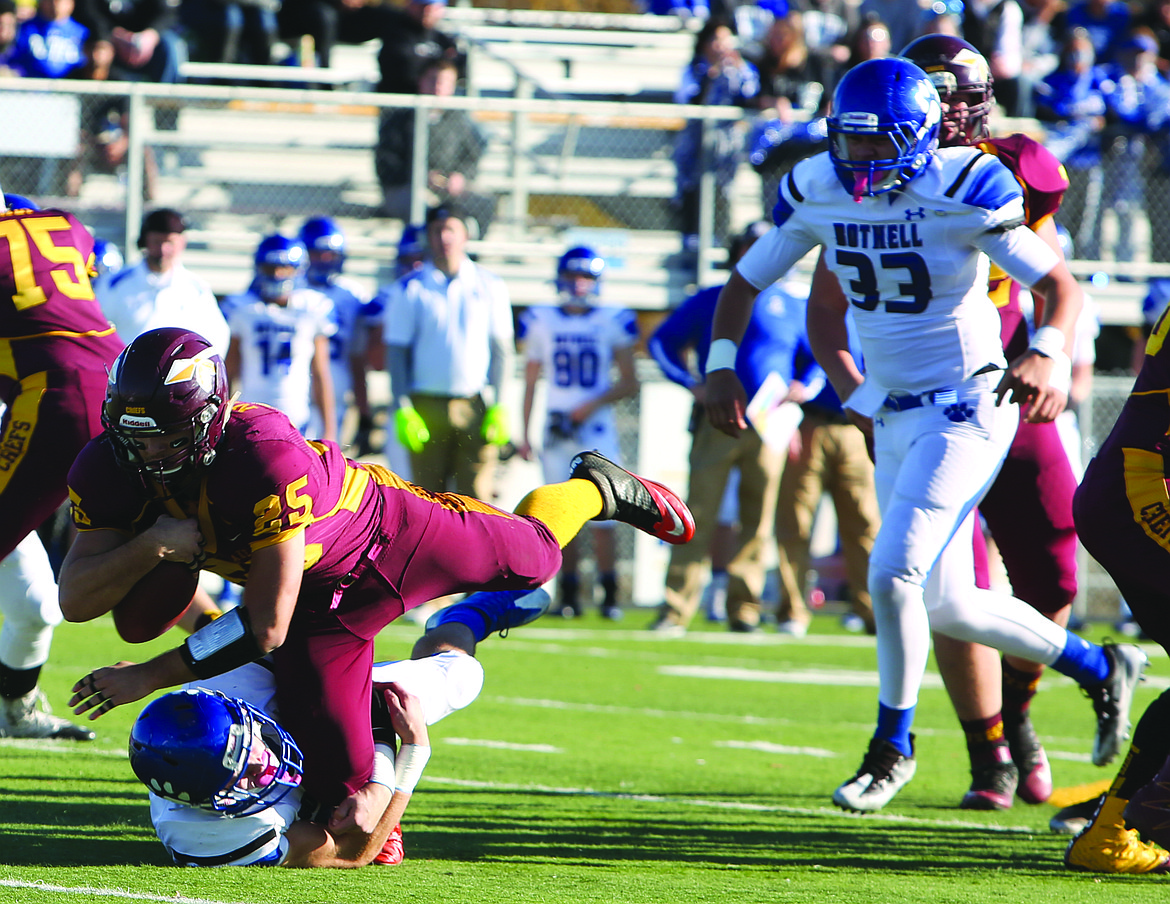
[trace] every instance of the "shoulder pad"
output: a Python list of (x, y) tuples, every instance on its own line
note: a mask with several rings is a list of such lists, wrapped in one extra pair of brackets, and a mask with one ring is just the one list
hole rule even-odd
[(959, 200), (965, 204), (988, 210), (997, 210), (1011, 201), (1022, 197), (1021, 188), (1008, 168), (996, 158), (977, 149), (972, 149), (972, 155), (945, 190), (945, 196)]

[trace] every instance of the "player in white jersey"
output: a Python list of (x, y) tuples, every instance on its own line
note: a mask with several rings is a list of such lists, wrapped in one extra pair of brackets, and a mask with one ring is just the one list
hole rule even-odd
[[(549, 599), (545, 590), (476, 593), (431, 617), (409, 660), (375, 663), (372, 674), (376, 760), (370, 782), (393, 788), (391, 799), (374, 829), (343, 832), (344, 814), (335, 813), (327, 823), (312, 822), (316, 808), (300, 792), (303, 763), (295, 741), (280, 725), (275, 703), (275, 679), (265, 658), (159, 698), (143, 709), (130, 732), (130, 757), (134, 772), (150, 789), (151, 820), (158, 836), (178, 865), (196, 866), (259, 865), (354, 867), (373, 862), (392, 864), (402, 859), (401, 833), (396, 829), (429, 756), (428, 726), (473, 702), (482, 690), (483, 668), (474, 657), (477, 643), (494, 630), (526, 624), (547, 610)], [(392, 687), (395, 693), (380, 696), (378, 691)], [(498, 621), (484, 623), (485, 611)]]
[[(342, 275), (346, 254), (345, 234), (331, 217), (316, 216), (306, 219), (297, 236), (308, 252), (308, 263), (304, 278), (307, 286), (327, 296), (333, 303), (332, 317), (337, 329), (330, 339), (330, 362), (333, 382), (338, 435), (350, 400), (358, 413), (358, 432), (369, 432), (372, 422), (367, 393), (367, 351), (371, 343), (371, 331), (380, 325), (381, 306), (374, 306), (365, 290), (355, 281)], [(318, 412), (314, 411), (310, 431), (313, 436), (322, 433)]]
[[(639, 334), (635, 317), (629, 310), (595, 305), (606, 262), (594, 249), (579, 245), (566, 251), (558, 261), (556, 283), (561, 306), (533, 307), (521, 315), (517, 338), (524, 342), (526, 358), (522, 440), (518, 452), (528, 461), (534, 456), (530, 439), (536, 386), (543, 372), (547, 377), (545, 428), (541, 456), (545, 481), (557, 482), (570, 473), (570, 462), (581, 449), (595, 449), (608, 458), (620, 462), (620, 449), (612, 402), (636, 394), (638, 386), (632, 353)], [(612, 521), (595, 523), (592, 536), (598, 576), (605, 596), (600, 610), (605, 617), (616, 621), (623, 616), (616, 597), (615, 546)], [(579, 583), (580, 537), (563, 549), (564, 559), (558, 578), (562, 614), (571, 618), (581, 614)], [(611, 366), (617, 367), (618, 381), (611, 380)]]
[(314, 289), (296, 286), (307, 262), (307, 251), (300, 242), (277, 234), (262, 239), (255, 254), (256, 277), (248, 291), (224, 301), (233, 338), (225, 362), (232, 385), (246, 401), (265, 404), (283, 411), (303, 433), (308, 430), (311, 415), (310, 401), (320, 414), (322, 439), (337, 441), (337, 420), (329, 355), (329, 339), (336, 331), (330, 299)]
[[(995, 477), (1014, 435), (1019, 415), (1013, 404), (1027, 404), (1029, 420), (1052, 420), (1065, 406), (1069, 369), (1068, 349), (1081, 303), (1080, 289), (1054, 251), (1023, 225), (1022, 192), (1006, 166), (974, 147), (937, 149), (941, 112), (938, 94), (926, 73), (905, 59), (887, 58), (862, 63), (844, 76), (835, 93), (828, 152), (799, 163), (781, 184), (773, 228), (741, 259), (717, 306), (708, 361), (708, 415), (715, 426), (733, 434), (744, 427), (745, 395), (732, 368), (754, 297), (817, 245), (824, 247), (821, 264), (838, 278), (844, 296), (816, 295), (809, 300), (809, 332), (814, 351), (855, 422), (873, 431), (882, 524), (871, 556), (868, 578), (877, 624), (880, 685), (878, 725), (860, 769), (832, 797), (841, 808), (860, 811), (880, 810), (912, 776), (916, 767), (910, 731), (932, 630), (1051, 666), (1079, 683), (1089, 694), (1098, 718), (1092, 761), (1101, 766), (1116, 756), (1129, 733), (1128, 708), (1147, 659), (1137, 647), (1088, 644), (1011, 595), (976, 589), (970, 539), (972, 510)], [(1027, 352), (1008, 366), (999, 340), (999, 317), (987, 294), (988, 258), (1046, 298), (1043, 323)], [(862, 376), (849, 353), (844, 316), (852, 306), (867, 371)]]

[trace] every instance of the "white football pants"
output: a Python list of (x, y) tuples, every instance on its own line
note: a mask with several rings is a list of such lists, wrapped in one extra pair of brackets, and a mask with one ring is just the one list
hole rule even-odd
[(420, 698), (426, 723), (431, 725), (455, 711), (464, 708), (478, 697), (483, 685), (483, 669), (479, 661), (464, 652), (451, 650), (416, 660), (404, 660), (376, 663), (373, 668), (373, 682), (397, 682), (409, 693)]
[(1005, 403), (997, 407), (992, 389), (1000, 377), (999, 372), (977, 377), (960, 387), (954, 405), (932, 404), (898, 413), (884, 408), (875, 415), (876, 489), (883, 520), (871, 554), (868, 577), (877, 627), (880, 703), (901, 710), (915, 705), (928, 657), (931, 629), (954, 638), (984, 644), (1008, 654), (1051, 665), (1064, 650), (1067, 632), (1025, 603), (1009, 595), (975, 587), (972, 544), (973, 510), (996, 476), (1014, 436), (1019, 416), (1016, 406)]
[(5, 616), (0, 630), (0, 663), (14, 670), (27, 670), (43, 665), (48, 659), (53, 630), (63, 619), (59, 604), (58, 590), (48, 555), (36, 531), (24, 538), (11, 554), (0, 562), (0, 611)]

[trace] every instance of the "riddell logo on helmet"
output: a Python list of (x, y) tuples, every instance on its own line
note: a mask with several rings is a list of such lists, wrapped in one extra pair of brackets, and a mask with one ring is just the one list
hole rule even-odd
[(142, 416), (138, 417), (127, 414), (123, 414), (119, 419), (119, 426), (130, 429), (157, 429), (158, 425), (153, 418)]

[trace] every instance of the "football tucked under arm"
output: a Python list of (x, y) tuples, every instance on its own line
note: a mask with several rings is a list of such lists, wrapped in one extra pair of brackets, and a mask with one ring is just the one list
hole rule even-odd
[(176, 624), (190, 605), (198, 587), (198, 573), (191, 571), (184, 563), (163, 560), (139, 580), (112, 610), (115, 626), (121, 638), (130, 643), (142, 643), (156, 638)]

